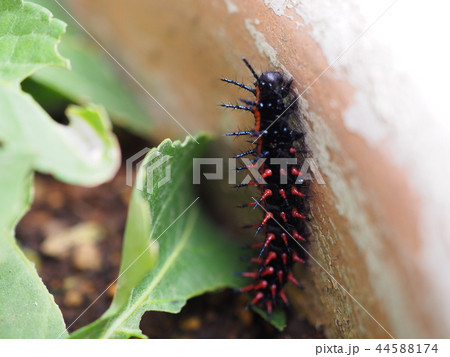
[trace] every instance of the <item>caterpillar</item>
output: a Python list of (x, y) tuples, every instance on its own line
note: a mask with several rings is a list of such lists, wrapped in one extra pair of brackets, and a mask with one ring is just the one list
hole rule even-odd
[(302, 178), (302, 173), (297, 162), (298, 157), (307, 153), (304, 141), (304, 133), (296, 131), (291, 125), (290, 118), (295, 118), (297, 111), (297, 101), (292, 89), (292, 80), (280, 72), (272, 71), (264, 72), (258, 75), (246, 59), (241, 58), (255, 79), (254, 88), (227, 78), (221, 80), (241, 88), (253, 94), (254, 100), (239, 99), (245, 105), (223, 104), (222, 107), (248, 111), (254, 114), (255, 126), (249, 130), (227, 133), (226, 136), (248, 136), (252, 147), (233, 157), (237, 159), (247, 157), (243, 166), (235, 168), (239, 170), (257, 170), (257, 177), (245, 183), (238, 184), (234, 187), (258, 186), (260, 191), (259, 198), (237, 207), (260, 208), (263, 219), (250, 227), (256, 228), (255, 236), (261, 233), (265, 234), (263, 240), (250, 246), (257, 254), (248, 261), (255, 266), (250, 271), (239, 273), (243, 277), (253, 279), (250, 284), (239, 290), (251, 295), (248, 306), (254, 305), (264, 309), (270, 316), (275, 308), (280, 305), (290, 306), (285, 291), (285, 284), (290, 281), (302, 289), (302, 286), (293, 275), (293, 267), (296, 262), (307, 264), (305, 251), (300, 244), (307, 242), (310, 232), (308, 223), (309, 203), (309, 181)]

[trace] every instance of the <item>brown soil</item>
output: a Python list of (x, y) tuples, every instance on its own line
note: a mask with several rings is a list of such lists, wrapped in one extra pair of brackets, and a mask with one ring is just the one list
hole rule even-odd
[[(30, 258), (35, 261), (40, 275), (61, 309), (69, 331), (73, 331), (97, 319), (109, 307), (114, 291), (114, 286), (108, 288), (117, 276), (120, 262), (121, 246), (131, 188), (125, 185), (125, 171), (123, 166), (114, 179), (110, 182), (94, 188), (85, 188), (64, 184), (48, 176), (36, 174), (35, 183), (35, 199), (32, 208), (17, 227), (17, 237)], [(151, 338), (322, 338), (323, 334), (305, 321), (289, 318), (287, 328), (281, 333), (253, 312), (244, 310), (246, 298), (229, 290), (213, 294), (207, 294), (190, 300), (180, 313), (175, 315), (161, 312), (147, 312), (141, 322), (141, 328), (145, 334)], [(42, 253), (42, 243), (49, 234), (62, 231), (82, 222), (94, 222), (105, 229), (104, 239), (94, 245), (101, 258), (99, 268), (94, 269), (80, 267), (76, 262), (73, 250), (64, 258), (51, 257)], [(128, 157), (148, 144), (137, 139), (121, 135), (123, 156)], [(96, 302), (89, 306), (105, 290)]]

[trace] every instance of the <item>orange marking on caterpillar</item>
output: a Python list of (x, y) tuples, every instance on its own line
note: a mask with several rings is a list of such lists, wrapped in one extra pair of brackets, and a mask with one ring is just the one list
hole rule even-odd
[(260, 91), (259, 86), (257, 86), (255, 87), (256, 93), (256, 97), (255, 104), (253, 107), (254, 114), (255, 118), (255, 127), (256, 131), (260, 131), (261, 117), (261, 115), (257, 108), (257, 104), (259, 103)]

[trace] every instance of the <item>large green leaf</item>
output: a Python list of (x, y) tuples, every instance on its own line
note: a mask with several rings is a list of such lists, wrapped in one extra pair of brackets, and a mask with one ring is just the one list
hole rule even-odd
[(118, 169), (120, 162), (120, 153), (117, 141), (111, 130), (111, 125), (105, 113), (100, 107), (92, 106), (84, 108), (70, 106), (67, 112), (71, 124), (67, 126), (56, 123), (48, 115), (30, 96), (19, 89), (0, 85), (0, 114), (4, 119), (0, 120), (0, 138), (3, 142), (5, 149), (12, 153), (17, 152), (27, 152), (34, 157), (32, 164), (33, 168), (44, 173), (50, 173), (62, 180), (74, 184), (95, 185), (103, 182), (112, 177)]
[(133, 88), (128, 83), (129, 77), (115, 64), (104, 50), (90, 38), (86, 36), (80, 26), (53, 0), (36, 0), (36, 2), (44, 6), (61, 19), (69, 24), (68, 31), (59, 47), (60, 52), (71, 60), (71, 70), (60, 68), (45, 68), (36, 72), (31, 79), (49, 88), (75, 103), (82, 104), (89, 102), (100, 104), (106, 108), (114, 123), (140, 136), (149, 137), (152, 132), (152, 124), (141, 103), (133, 92)]
[(54, 338), (66, 336), (65, 327), (61, 312), (39, 277), (33, 265), (28, 260), (17, 246), (13, 237), (5, 231), (0, 231), (0, 338)]
[(111, 125), (103, 110), (99, 107), (92, 106), (82, 109), (73, 107), (68, 110), (68, 115), (71, 122), (68, 127), (56, 123), (47, 114), (30, 96), (21, 91), (18, 84), (22, 79), (41, 67), (53, 65), (67, 66), (68, 61), (61, 57), (56, 49), (59, 39), (64, 32), (65, 24), (53, 18), (48, 10), (36, 4), (14, 0), (5, 0), (0, 3), (0, 138), (4, 150), (13, 155), (17, 153), (26, 153), (33, 157), (31, 165), (34, 169), (47, 173), (51, 173), (64, 181), (76, 184), (94, 185), (105, 181), (114, 175), (120, 162), (118, 143), (111, 131)]
[(31, 157), (26, 155), (19, 155), (12, 157), (0, 149), (0, 270), (0, 338), (55, 338), (60, 335), (66, 336), (65, 327), (61, 312), (39, 277), (34, 267), (23, 254), (17, 245), (12, 235), (14, 226), (28, 208), (31, 202), (32, 174), (30, 167)]
[(26, 77), (39, 68), (51, 65), (56, 65), (68, 67), (69, 62), (58, 53), (56, 46), (60, 37), (64, 32), (65, 24), (59, 20), (52, 18), (51, 13), (41, 6), (19, 0), (2, 0), (0, 3), (0, 83), (13, 83), (18, 84)]
[(82, 104), (92, 102), (103, 105), (112, 117), (114, 123), (140, 136), (150, 137), (152, 126), (150, 119), (143, 109), (125, 78), (120, 78), (104, 54), (99, 53), (100, 48), (96, 48), (90, 43), (78, 36), (73, 36), (66, 39), (60, 46), (61, 53), (71, 59), (72, 70), (57, 68), (46, 68), (38, 71), (32, 76), (33, 80), (55, 91), (73, 102)]
[[(153, 310), (177, 313), (184, 306), (188, 298), (224, 287), (238, 287), (242, 282), (241, 278), (234, 276), (232, 272), (242, 270), (242, 264), (237, 258), (241, 252), (239, 246), (220, 235), (199, 212), (199, 203), (192, 193), (192, 159), (201, 156), (209, 141), (203, 136), (196, 138), (200, 144), (196, 144), (192, 139), (188, 139), (183, 143), (166, 140), (157, 148), (148, 153), (140, 169), (133, 194), (125, 235), (122, 265), (116, 293), (111, 308), (98, 320), (70, 335), (75, 338), (126, 338), (132, 336), (142, 336), (139, 326), (140, 319), (145, 311)], [(170, 180), (162, 186), (158, 187), (166, 175), (168, 166), (170, 169)]]
[(0, 147), (0, 229), (10, 234), (14, 232), (14, 227), (29, 207), (32, 200), (31, 188), (32, 182), (32, 173), (30, 169), (32, 157), (26, 154), (18, 154), (13, 156), (6, 152)]
[(57, 53), (57, 44), (66, 24), (52, 18), (50, 12), (37, 5), (16, 0), (1, 0), (0, 5), (0, 337), (55, 337), (67, 335), (61, 313), (31, 264), (18, 247), (14, 238), (14, 226), (29, 207), (31, 200), (32, 174), (34, 170), (49, 173), (67, 182), (88, 185), (98, 184), (112, 177), (118, 168), (120, 157), (117, 141), (111, 131), (111, 125), (101, 107), (89, 106), (85, 108), (72, 107), (66, 112), (71, 122), (69, 126), (60, 125), (51, 119), (30, 96), (21, 91), (19, 83), (24, 78), (43, 66), (56, 65), (67, 66), (68, 62)]
[(48, 10), (36, 4), (14, 0), (4, 0), (0, 4), (0, 139), (5, 149), (14, 156), (14, 152), (27, 153), (34, 157), (32, 167), (42, 172), (51, 173), (63, 180), (71, 183), (90, 185), (98, 184), (110, 178), (117, 171), (119, 163), (119, 149), (108, 119), (101, 108), (92, 106), (84, 109), (70, 108), (68, 114), (72, 125), (64, 126), (56, 123), (47, 114), (30, 96), (21, 91), (17, 84), (24, 78), (39, 68), (51, 65), (67, 66), (68, 61), (61, 57), (56, 49), (59, 39), (64, 32), (65, 24), (53, 18)]

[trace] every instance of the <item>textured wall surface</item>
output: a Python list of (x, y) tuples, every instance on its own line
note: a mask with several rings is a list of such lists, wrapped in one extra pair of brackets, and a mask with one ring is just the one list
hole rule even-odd
[[(235, 99), (235, 89), (219, 84), (220, 76), (246, 81), (252, 80), (239, 59), (244, 54), (258, 70), (280, 69), (293, 76), (303, 109), (308, 144), (326, 184), (314, 185), (313, 226), (315, 241), (309, 247), (312, 267), (304, 277), (306, 289), (302, 292), (291, 291), (299, 315), (307, 315), (312, 323), (323, 324), (329, 337), (450, 337), (450, 278), (450, 206), (449, 199), (450, 118), (447, 102), (450, 55), (444, 52), (450, 25), (444, 17), (446, 11), (428, 3), (426, 12), (417, 1), (329, 1), (325, 0), (207, 1), (82, 0), (68, 3), (75, 16), (145, 87), (189, 132), (208, 130), (220, 133), (235, 127), (233, 114), (218, 109), (217, 103)], [(159, 136), (183, 137), (186, 132), (141, 90), (137, 88), (152, 115), (159, 121)]]

